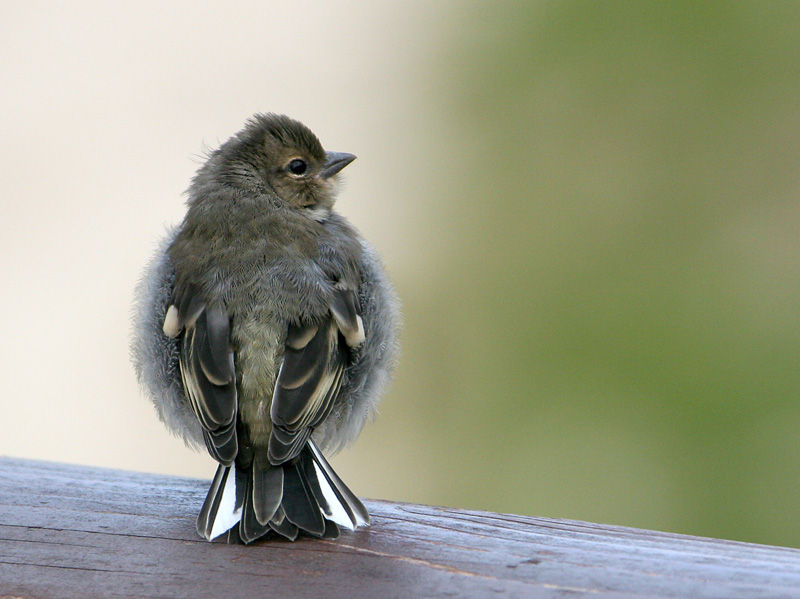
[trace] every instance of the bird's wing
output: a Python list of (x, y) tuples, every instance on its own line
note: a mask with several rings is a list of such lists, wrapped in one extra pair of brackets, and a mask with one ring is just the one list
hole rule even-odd
[(364, 335), (357, 295), (351, 290), (336, 288), (330, 307), (330, 316), (320, 323), (305, 325), (289, 325), (282, 364), (276, 382), (270, 412), (273, 427), (269, 444), (269, 461), (273, 464), (281, 464), (297, 456), (313, 431), (328, 415), (340, 390), (345, 369), (349, 362), (348, 346), (355, 347), (364, 341)]
[(232, 464), (238, 452), (238, 445), (236, 428), (237, 398), (233, 350), (230, 346), (230, 318), (222, 306), (206, 304), (192, 286), (174, 294), (172, 305), (168, 308), (164, 323), (164, 333), (171, 337), (182, 336), (180, 350), (180, 371), (184, 387), (194, 413), (202, 425), (205, 444), (210, 454), (223, 465)]

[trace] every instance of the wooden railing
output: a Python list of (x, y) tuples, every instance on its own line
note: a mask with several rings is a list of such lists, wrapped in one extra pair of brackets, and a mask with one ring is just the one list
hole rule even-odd
[(295, 598), (494, 597), (620, 597), (733, 598), (800, 597), (800, 550), (678, 535), (597, 524), (376, 501), (366, 502), (373, 516), (372, 526), (330, 541), (303, 538), (293, 543), (271, 539), (248, 546), (203, 541), (195, 534), (194, 519), (206, 492), (207, 481), (4, 458), (0, 458), (0, 598), (109, 598), (124, 597), (229, 598)]

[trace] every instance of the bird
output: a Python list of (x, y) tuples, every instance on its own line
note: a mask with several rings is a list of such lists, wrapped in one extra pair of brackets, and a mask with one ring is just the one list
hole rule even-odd
[(262, 112), (251, 117), (240, 131), (209, 153), (188, 187), (186, 215), (179, 225), (168, 228), (135, 291), (131, 355), (138, 381), (168, 428), (195, 449), (204, 449), (219, 464), (197, 519), (197, 533), (209, 541), (220, 537), (247, 544), (266, 537), (294, 540), (301, 534), (324, 539), (338, 538), (341, 529), (354, 530), (371, 522), (366, 508), (325, 459), (350, 444), (373, 417), (390, 380), (397, 359), (400, 322), (399, 301), (377, 252), (334, 207), (343, 169), (355, 160), (354, 154), (326, 151), (310, 128), (284, 115)]

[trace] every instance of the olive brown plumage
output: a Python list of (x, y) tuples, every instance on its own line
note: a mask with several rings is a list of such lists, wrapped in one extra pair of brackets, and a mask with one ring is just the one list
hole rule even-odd
[(198, 532), (208, 540), (228, 532), (228, 538), (249, 543), (271, 532), (293, 540), (301, 531), (317, 537), (336, 538), (340, 527), (351, 529), (369, 523), (367, 510), (330, 467), (322, 452), (336, 452), (354, 439), (374, 412), (395, 360), (398, 319), (397, 299), (374, 251), (345, 219), (333, 211), (339, 171), (356, 158), (350, 154), (326, 152), (309, 128), (282, 115), (256, 115), (244, 129), (211, 154), (191, 183), (186, 218), (169, 232), (138, 286), (132, 354), (139, 379), (167, 426), (193, 446), (202, 446), (220, 464), (197, 521)]

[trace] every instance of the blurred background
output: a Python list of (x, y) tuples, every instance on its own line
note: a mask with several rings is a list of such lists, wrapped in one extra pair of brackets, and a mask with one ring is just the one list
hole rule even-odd
[(576, 519), (800, 547), (800, 4), (793, 2), (373, 2), (351, 0), (334, 3), (194, 2), (0, 2), (1, 249), (0, 368), (2, 379), (0, 454), (207, 478), (215, 465), (168, 434), (138, 389), (128, 358), (130, 302), (134, 286), (166, 225), (181, 220), (185, 188), (205, 153), (236, 132), (255, 111), (284, 112), (310, 125), (328, 149), (356, 153), (338, 207), (379, 249), (404, 303), (403, 357), (380, 417), (334, 465), (357, 493), (366, 497)]

